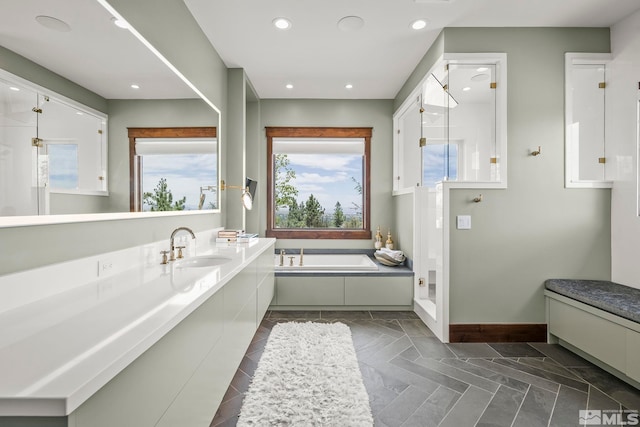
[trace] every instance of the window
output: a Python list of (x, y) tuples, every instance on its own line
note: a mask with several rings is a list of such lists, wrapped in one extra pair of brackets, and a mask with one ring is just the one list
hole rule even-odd
[(216, 127), (203, 127), (201, 128), (129, 128), (130, 149), (131, 191), (130, 199), (131, 211), (153, 211), (218, 209), (217, 174), (217, 152)]
[(266, 127), (268, 168), (267, 173), (267, 236), (272, 237), (292, 239), (370, 239), (370, 147), (372, 128), (358, 128)]
[(454, 143), (428, 143), (423, 148), (422, 154), (423, 164), (422, 169), (423, 173), (422, 180), (422, 186), (431, 187), (435, 187), (436, 183), (445, 180), (450, 180), (454, 181), (458, 179), (458, 144)]
[(77, 144), (48, 144), (47, 148), (49, 159), (49, 163), (48, 167), (49, 173), (49, 184), (52, 191), (59, 190), (74, 190), (79, 187), (78, 149)]

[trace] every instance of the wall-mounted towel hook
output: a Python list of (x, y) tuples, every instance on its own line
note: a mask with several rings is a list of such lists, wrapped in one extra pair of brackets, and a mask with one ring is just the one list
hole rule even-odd
[(532, 157), (533, 156), (537, 156), (541, 154), (541, 146), (538, 146), (538, 149), (534, 151), (531, 152)]
[(479, 196), (474, 198), (472, 201), (476, 203), (482, 202), (483, 199), (483, 195), (481, 194), (479, 194)]

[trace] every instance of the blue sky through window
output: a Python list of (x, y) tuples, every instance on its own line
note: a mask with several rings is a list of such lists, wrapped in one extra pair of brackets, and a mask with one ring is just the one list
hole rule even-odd
[(66, 190), (77, 189), (79, 185), (78, 180), (78, 146), (75, 144), (48, 144), (49, 168), (49, 185), (51, 189)]
[[(422, 185), (426, 187), (434, 187), (436, 182), (442, 181), (446, 178), (449, 180), (457, 180), (458, 156), (458, 148), (457, 144), (429, 144), (422, 148), (423, 152), (423, 180)], [(448, 161), (448, 171), (447, 168), (447, 159)]]
[[(186, 196), (185, 210), (197, 210), (199, 201), (201, 186), (217, 185), (217, 154), (172, 154), (158, 155), (152, 154), (143, 156), (142, 175), (142, 192), (153, 192), (161, 178), (166, 178), (168, 187), (172, 194), (174, 202)], [(204, 209), (211, 209), (210, 203), (215, 203), (217, 199), (215, 192), (205, 192)], [(149, 210), (149, 205), (144, 205), (142, 210)]]
[(345, 214), (354, 214), (353, 204), (362, 205), (363, 197), (356, 189), (356, 182), (353, 181), (352, 176), (358, 183), (362, 183), (363, 175), (363, 156), (351, 154), (287, 154), (290, 163), (289, 167), (295, 171), (297, 177), (290, 183), (299, 190), (297, 198), (298, 203), (307, 200), (312, 193), (325, 209), (325, 214), (333, 214), (335, 203), (339, 201)]

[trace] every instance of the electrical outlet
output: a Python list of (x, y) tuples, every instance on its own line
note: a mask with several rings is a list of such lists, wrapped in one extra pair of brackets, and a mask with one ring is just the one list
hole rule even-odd
[(114, 262), (111, 260), (99, 260), (98, 263), (98, 277), (100, 277), (108, 275), (112, 273), (114, 268)]

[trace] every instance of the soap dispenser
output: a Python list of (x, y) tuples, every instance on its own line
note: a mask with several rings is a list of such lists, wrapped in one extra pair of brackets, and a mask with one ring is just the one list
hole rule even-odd
[(376, 250), (380, 250), (381, 249), (383, 245), (382, 240), (383, 238), (381, 233), (380, 226), (379, 227), (378, 225), (377, 230), (375, 237), (375, 241), (374, 246)]
[(394, 246), (394, 243), (391, 237), (391, 233), (389, 229), (387, 236), (386, 244), (385, 247), (390, 250), (393, 250)]

